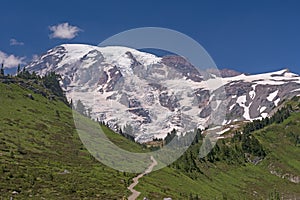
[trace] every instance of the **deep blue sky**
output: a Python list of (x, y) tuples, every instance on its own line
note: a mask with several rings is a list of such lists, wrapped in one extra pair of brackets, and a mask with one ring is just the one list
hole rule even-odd
[[(129, 1), (117, 1), (113, 0), (105, 1), (74, 1), (53, 0), (49, 1), (33, 0), (23, 1), (5, 0), (1, 2), (0, 21), (0, 51), (19, 56), (26, 56), (28, 61), (34, 54), (40, 54), (61, 43), (86, 43), (96, 45), (108, 37), (125, 30), (133, 28), (151, 26), (168, 28), (176, 30), (188, 35), (200, 43), (209, 53), (220, 68), (231, 68), (242, 72), (257, 73), (276, 70), (284, 68), (288, 68), (294, 72), (300, 73), (300, 1), (280, 1), (276, 0), (264, 1), (260, 0), (244, 1), (189, 1)], [(49, 38), (49, 27), (63, 22), (67, 22), (82, 29), (78, 36), (71, 40), (53, 39)], [(13, 38), (25, 44), (23, 45), (11, 46), (9, 41)]]

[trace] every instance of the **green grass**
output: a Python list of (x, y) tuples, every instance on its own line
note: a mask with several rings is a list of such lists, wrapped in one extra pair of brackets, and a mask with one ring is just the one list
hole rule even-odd
[[(296, 145), (294, 138), (300, 135), (300, 112), (293, 113), (293, 114), (281, 124), (273, 124), (261, 130), (254, 132), (252, 135), (258, 139), (267, 153), (267, 155), (263, 161), (256, 165), (249, 163), (239, 165), (235, 164), (230, 165), (222, 161), (213, 163), (202, 163), (198, 164), (203, 174), (193, 180), (177, 170), (168, 167), (156, 172), (152, 173), (148, 176), (142, 179), (140, 184), (137, 188), (142, 194), (140, 200), (144, 196), (151, 197), (157, 199), (168, 196), (177, 199), (188, 199), (191, 192), (195, 197), (196, 193), (202, 199), (268, 199), (270, 193), (276, 189), (283, 199), (296, 199), (300, 198), (299, 183), (294, 183), (289, 180), (289, 176), (300, 176), (300, 147)], [(270, 170), (275, 170), (278, 175), (271, 174)], [(284, 174), (288, 175), (284, 178), (281, 178)]]
[(177, 170), (170, 168), (165, 168), (160, 171), (154, 172), (142, 179), (140, 183), (137, 187), (137, 190), (142, 191), (141, 200), (143, 196), (151, 197), (149, 199), (158, 199), (164, 197), (171, 197), (175, 199), (187, 199), (191, 193), (194, 195), (198, 194), (201, 199), (223, 199), (226, 197), (229, 199), (266, 199), (271, 191), (276, 187), (282, 195), (283, 193), (285, 198), (299, 197), (299, 185), (273, 175), (266, 170), (263, 164), (259, 166), (256, 166), (249, 164), (245, 166), (236, 167), (232, 166), (229, 170), (224, 170), (224, 167), (220, 166), (216, 166), (216, 168), (210, 168), (206, 170), (210, 172), (208, 176), (203, 175), (196, 180), (193, 180)]
[[(0, 83), (0, 189), (0, 199), (7, 199), (12, 196), (17, 199), (27, 199), (31, 197), (35, 199), (39, 199), (43, 197), (49, 199), (120, 199), (124, 196), (128, 196), (131, 193), (126, 189), (134, 174), (122, 173), (105, 166), (94, 159), (84, 147), (76, 132), (72, 118), (72, 110), (60, 101), (50, 100), (29, 90), (24, 89), (16, 84), (10, 84), (8, 85)], [(110, 138), (124, 149), (130, 149), (133, 151), (144, 151), (140, 146), (108, 130), (104, 130)], [(27, 97), (28, 94), (33, 94), (34, 101)], [(12, 195), (12, 191), (17, 191), (19, 194)], [(66, 170), (71, 173), (63, 173)]]
[[(60, 101), (50, 100), (29, 90), (23, 88), (16, 84), (0, 84), (0, 199), (8, 199), (12, 197), (16, 199), (72, 199), (120, 199), (131, 194), (127, 189), (134, 174), (122, 173), (105, 166), (96, 160), (83, 145), (75, 128), (71, 109)], [(203, 199), (267, 199), (269, 194), (276, 189), (285, 199), (300, 198), (299, 184), (293, 183), (286, 178), (282, 178), (270, 173), (271, 168), (280, 174), (300, 175), (300, 150), (293, 139), (300, 131), (300, 113), (293, 113), (291, 117), (286, 120), (281, 124), (274, 124), (254, 133), (254, 135), (260, 142), (267, 153), (266, 158), (257, 165), (248, 163), (231, 165), (223, 161), (212, 163), (198, 163), (202, 173), (192, 178), (179, 170), (167, 167), (147, 175), (140, 179), (140, 182), (135, 189), (142, 192), (139, 199), (145, 196), (155, 200), (170, 196), (174, 199), (189, 199), (190, 195), (197, 196)], [(102, 127), (108, 138), (119, 147), (132, 152), (148, 152), (142, 146), (132, 142), (106, 128)], [(82, 117), (82, 121), (94, 127), (95, 123)], [(90, 141), (89, 135), (83, 131), (81, 137)], [(27, 97), (28, 94), (33, 94), (34, 101)], [(19, 194), (11, 194), (16, 190)], [(64, 173), (66, 169), (68, 173)]]

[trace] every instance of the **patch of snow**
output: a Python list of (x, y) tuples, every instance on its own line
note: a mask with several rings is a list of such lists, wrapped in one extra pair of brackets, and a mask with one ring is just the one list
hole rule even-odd
[(286, 72), (284, 75), (284, 77), (291, 78), (293, 78), (299, 76), (299, 75), (289, 72)]
[(237, 76), (231, 77), (221, 78), (219, 77), (202, 82), (201, 84), (203, 88), (211, 90), (215, 90), (224, 85), (239, 81), (254, 83), (256, 84), (251, 87), (255, 87), (257, 85), (280, 85), (284, 84), (288, 81), (291, 82), (300, 83), (300, 79), (299, 75), (287, 72), (287, 70), (279, 70), (281, 71), (267, 73), (251, 75), (247, 75), (243, 74)]
[(67, 52), (63, 60), (60, 62), (58, 67), (62, 67), (63, 66), (66, 64), (70, 64), (75, 62), (81, 58), (89, 52), (98, 48), (95, 46), (80, 44), (62, 44), (64, 45), (60, 45), (65, 48)]
[(261, 113), (261, 116), (264, 118), (268, 117), (268, 113)]
[(241, 106), (246, 103), (246, 95), (242, 95), (244, 96), (239, 96), (237, 99), (237, 103)]
[(260, 113), (264, 112), (267, 108), (268, 107), (263, 106), (259, 109)]
[(217, 101), (213, 101), (211, 105), (211, 107), (214, 111), (217, 110), (222, 101), (220, 100), (215, 100)]
[(249, 95), (251, 99), (254, 99), (256, 94), (255, 91), (254, 92), (253, 90), (249, 92)]
[(255, 89), (256, 91), (256, 86), (258, 85), (253, 85), (251, 86), (253, 90), (249, 92), (249, 95), (252, 100), (255, 98), (256, 94)]
[(273, 92), (268, 95), (267, 100), (269, 101), (273, 101), (274, 99), (277, 95), (279, 91), (280, 90), (277, 90)]
[(209, 101), (213, 101), (212, 100), (215, 95), (216, 94), (213, 94), (209, 96)]
[(278, 105), (280, 101), (280, 98), (276, 99), (274, 102), (275, 106), (279, 106)]
[(221, 126), (216, 126), (211, 128), (210, 128), (206, 131), (209, 131), (216, 130), (221, 128)]
[(247, 120), (251, 120), (250, 114), (249, 110), (250, 112), (250, 107), (252, 103), (252, 102), (248, 105), (250, 106), (245, 106), (244, 108), (244, 112), (243, 117)]
[(142, 64), (147, 66), (148, 65), (154, 64), (160, 62), (161, 60), (161, 58), (149, 53), (141, 52), (137, 50), (131, 48), (119, 46), (107, 46), (105, 47), (98, 47), (100, 51), (104, 56), (105, 57), (107, 62), (112, 63), (118, 61), (122, 62), (123, 64), (127, 63), (132, 60), (126, 55), (126, 52), (130, 52), (136, 59), (138, 61)]
[(217, 132), (216, 133), (216, 134), (221, 135), (230, 130), (230, 128), (227, 128), (221, 131)]
[(234, 108), (236, 104), (232, 104), (234, 105), (231, 105), (229, 109), (230, 111)]
[(292, 92), (296, 92), (300, 91), (300, 88), (297, 89), (293, 90), (292, 89), (291, 94)]
[(247, 106), (245, 105), (247, 101), (246, 97), (247, 99), (246, 95), (242, 95), (244, 96), (241, 96), (237, 98), (237, 102), (240, 106), (244, 108), (244, 112), (243, 117), (247, 120), (251, 120), (249, 112), (249, 109), (252, 103), (252, 102)]
[(223, 120), (222, 125), (226, 125), (231, 123), (233, 121), (231, 120), (230, 120), (226, 121), (228, 120)]
[[(214, 74), (209, 74), (213, 77), (211, 78), (216, 78), (218, 77)], [(188, 75), (189, 75), (189, 74), (188, 73)]]
[(272, 73), (272, 74), (277, 75), (283, 75), (288, 72), (288, 69), (284, 69), (277, 71)]

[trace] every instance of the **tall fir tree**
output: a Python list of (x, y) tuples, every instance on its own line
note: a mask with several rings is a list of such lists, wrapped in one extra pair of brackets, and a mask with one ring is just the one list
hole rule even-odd
[(20, 64), (18, 64), (17, 70), (17, 74), (19, 74), (21, 69)]
[(4, 76), (4, 64), (2, 63), (0, 71), (0, 75)]
[(76, 107), (76, 111), (82, 115), (86, 116), (86, 109), (84, 105), (81, 101), (82, 100), (78, 100), (77, 103)]

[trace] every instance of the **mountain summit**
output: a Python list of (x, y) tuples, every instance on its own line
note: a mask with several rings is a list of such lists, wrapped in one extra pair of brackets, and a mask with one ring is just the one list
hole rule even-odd
[(197, 127), (203, 128), (211, 124), (218, 125), (223, 125), (240, 120), (253, 120), (269, 116), (272, 110), (286, 99), (300, 94), (300, 76), (286, 70), (254, 75), (246, 75), (230, 70), (224, 70), (219, 72), (215, 69), (199, 70), (185, 59), (178, 56), (172, 56), (158, 57), (152, 54), (125, 47), (114, 46), (102, 47), (80, 44), (64, 44), (51, 49), (28, 65), (27, 69), (42, 75), (53, 71), (61, 75), (61, 85), (68, 99), (74, 102), (81, 100), (90, 111), (91, 117), (106, 122), (113, 128), (123, 127), (130, 125), (130, 133), (140, 142), (150, 140), (155, 137), (163, 137), (174, 128), (184, 133)]

